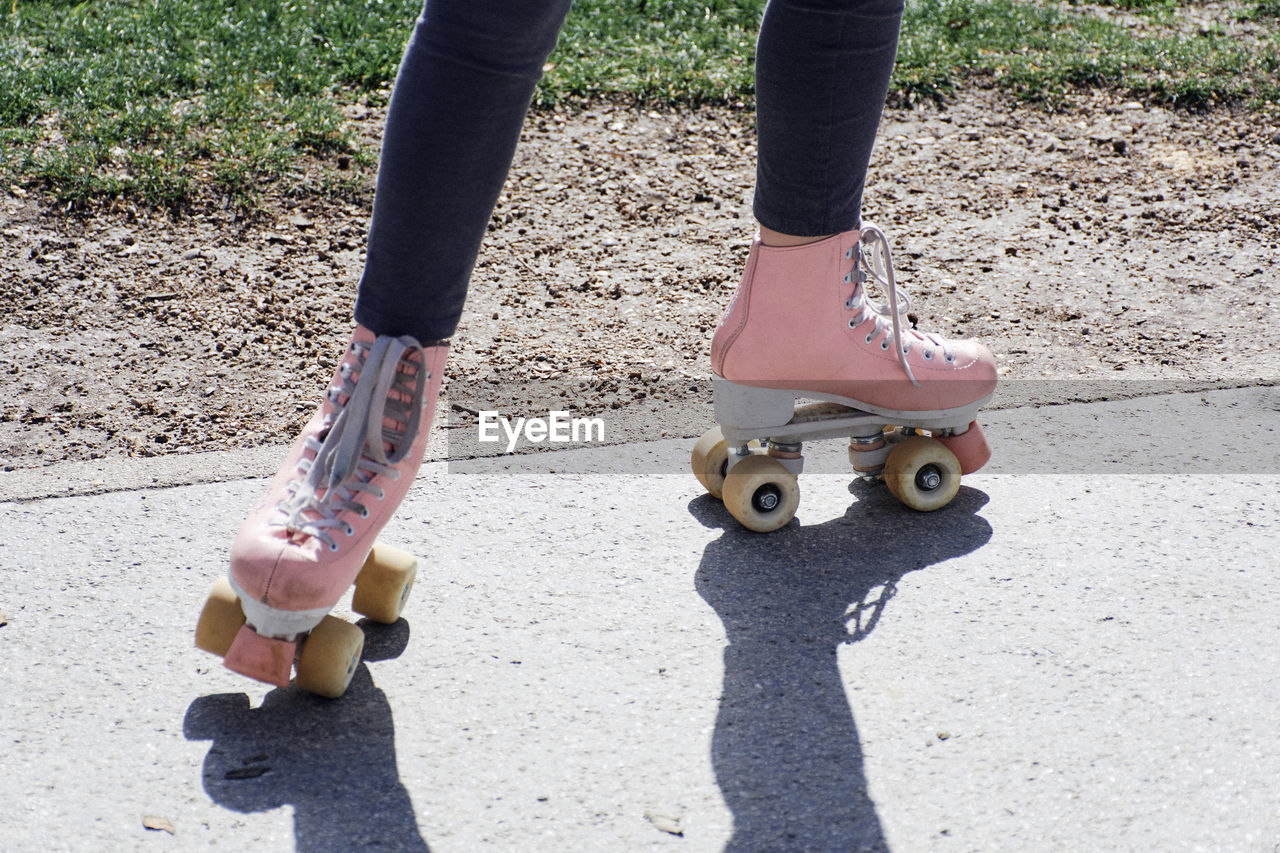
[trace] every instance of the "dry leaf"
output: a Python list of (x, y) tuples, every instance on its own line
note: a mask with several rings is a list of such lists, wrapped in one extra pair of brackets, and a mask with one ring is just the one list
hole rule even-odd
[(680, 818), (653, 812), (654, 811), (645, 811), (645, 818), (650, 822), (658, 829), (662, 831), (679, 837), (683, 837), (683, 830), (681, 827)]
[(176, 831), (172, 822), (166, 818), (155, 816), (145, 816), (142, 821), (145, 828), (149, 830), (163, 831), (176, 836)]

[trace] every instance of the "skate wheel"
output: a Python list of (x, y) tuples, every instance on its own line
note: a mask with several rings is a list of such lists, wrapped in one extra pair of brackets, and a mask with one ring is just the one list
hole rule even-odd
[(246, 620), (238, 598), (227, 579), (223, 577), (216, 581), (205, 603), (197, 623), (195, 635), (195, 645), (202, 650), (225, 657), (241, 627), (245, 624)]
[(417, 574), (417, 559), (406, 551), (384, 545), (375, 545), (356, 579), (352, 603), (352, 611), (384, 624), (391, 624), (397, 621), (403, 610)]
[(936, 439), (916, 435), (904, 438), (893, 447), (886, 461), (883, 478), (890, 491), (906, 506), (919, 511), (931, 511), (941, 508), (952, 500), (959, 488), (961, 476), (960, 464), (953, 453)]
[(728, 459), (728, 446), (719, 427), (715, 426), (705, 432), (694, 445), (691, 461), (694, 475), (710, 495), (718, 499), (722, 498)]
[(348, 687), (360, 661), (365, 636), (360, 628), (339, 618), (327, 615), (311, 632), (304, 642), (296, 666), (296, 682), (298, 686), (310, 692), (330, 698), (339, 698)]
[(723, 497), (726, 508), (744, 527), (757, 532), (771, 532), (784, 526), (794, 517), (800, 498), (797, 477), (776, 459), (766, 455), (753, 455), (743, 459), (735, 465), (724, 480)]

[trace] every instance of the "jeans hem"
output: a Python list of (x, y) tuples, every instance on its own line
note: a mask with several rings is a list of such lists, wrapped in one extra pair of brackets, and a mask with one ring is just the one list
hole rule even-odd
[(763, 226), (779, 233), (803, 237), (817, 237), (846, 232), (860, 227), (860, 214), (856, 212), (836, 217), (830, 217), (819, 220), (791, 217), (771, 212), (757, 201), (753, 206), (753, 213), (758, 223)]
[(387, 316), (357, 303), (354, 317), (355, 321), (378, 335), (385, 335), (397, 337), (407, 335), (424, 345), (436, 342), (446, 342), (455, 333), (458, 323), (457, 319), (451, 322), (434, 319), (418, 321), (402, 316)]

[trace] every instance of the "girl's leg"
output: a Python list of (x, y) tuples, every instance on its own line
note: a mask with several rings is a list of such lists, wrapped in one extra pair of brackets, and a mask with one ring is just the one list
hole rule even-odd
[(384, 140), (366, 261), (356, 308), (356, 321), (381, 335), (409, 335), (423, 342), (447, 338), (454, 332), (463, 308), (468, 282), (491, 212), (505, 180), (527, 109), (571, 0), (428, 0), (406, 51), (391, 100)]
[(758, 42), (756, 74), (759, 158), (754, 213), (766, 232), (803, 237), (825, 236), (857, 228), (865, 177), (894, 61), (903, 6), (903, 0), (771, 0), (766, 10)]

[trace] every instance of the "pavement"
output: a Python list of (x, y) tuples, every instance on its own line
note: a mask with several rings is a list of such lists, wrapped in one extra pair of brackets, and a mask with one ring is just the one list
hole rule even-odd
[(993, 410), (984, 423), (996, 456), (943, 511), (920, 515), (898, 505), (883, 488), (851, 482), (839, 442), (811, 446), (797, 521), (770, 536), (745, 532), (688, 472), (689, 438), (428, 463), (384, 539), (421, 555), (424, 565), (404, 619), (392, 626), (366, 625), (366, 656), (347, 695), (336, 702), (244, 680), (192, 645), (193, 624), (207, 590), (224, 571), (228, 542), (276, 464), (278, 449), (1, 474), (0, 601), (0, 848), (7, 850), (891, 850), (895, 851), (1280, 850), (1280, 500), (1280, 392), (1267, 385)]

